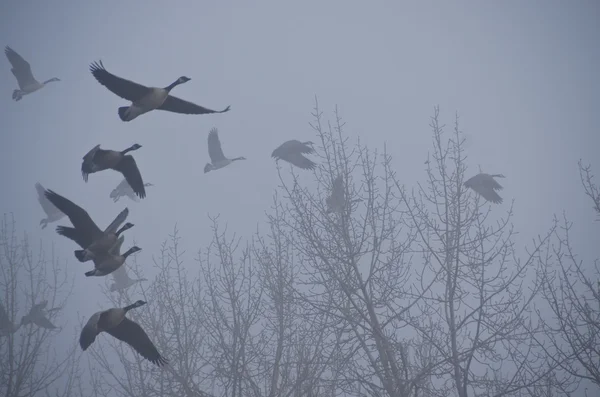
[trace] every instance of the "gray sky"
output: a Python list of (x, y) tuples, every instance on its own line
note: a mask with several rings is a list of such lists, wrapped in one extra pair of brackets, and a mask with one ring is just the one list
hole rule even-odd
[[(269, 207), (278, 179), (271, 151), (285, 140), (315, 138), (308, 124), (315, 94), (328, 118), (337, 104), (346, 122), (346, 133), (375, 149), (387, 144), (397, 171), (409, 188), (425, 178), (423, 162), (431, 148), (431, 132), (428, 125), (435, 104), (441, 107), (442, 119), (451, 129), (455, 112), (459, 112), (462, 130), (469, 136), (469, 176), (482, 170), (505, 175), (502, 211), (515, 199), (515, 224), (522, 246), (549, 229), (553, 214), (565, 211), (574, 223), (575, 246), (585, 260), (597, 256), (598, 223), (580, 185), (577, 162), (580, 157), (600, 174), (598, 124), (596, 117), (600, 88), (599, 3), (595, 1), (372, 2), (345, 1), (175, 2), (130, 2), (1, 2), (0, 7), (0, 37), (29, 62), (38, 81), (57, 76), (62, 80), (15, 103), (10, 96), (17, 85), (5, 56), (0, 63), (0, 185), (3, 189), (1, 212), (14, 212), (20, 229), (49, 244), (81, 274), (75, 294), (85, 293), (90, 298), (76, 310), (96, 310), (103, 302), (99, 287), (105, 280), (82, 277), (89, 268), (76, 262), (72, 252), (78, 246), (53, 232), (58, 222), (41, 231), (38, 224), (43, 215), (33, 185), (37, 181), (83, 206), (103, 228), (127, 205), (135, 227), (126, 233), (125, 249), (135, 239), (143, 250), (136, 258), (147, 266), (177, 221), (189, 261), (211, 239), (207, 214), (220, 214), (231, 230), (249, 237)], [(125, 124), (117, 117), (117, 108), (128, 104), (95, 81), (88, 65), (99, 58), (111, 73), (146, 85), (165, 86), (184, 74), (193, 80), (174, 89), (174, 95), (216, 110), (232, 105), (229, 114), (190, 116), (154, 111)], [(111, 170), (93, 175), (84, 184), (80, 170), (82, 156), (99, 142), (104, 148), (121, 150), (137, 142), (144, 147), (133, 153), (145, 180), (156, 185), (147, 189), (147, 198), (138, 204), (123, 199), (115, 204), (107, 196), (123, 177)], [(218, 127), (225, 156), (245, 156), (248, 160), (205, 175), (202, 170), (208, 159), (206, 139), (211, 127)]]

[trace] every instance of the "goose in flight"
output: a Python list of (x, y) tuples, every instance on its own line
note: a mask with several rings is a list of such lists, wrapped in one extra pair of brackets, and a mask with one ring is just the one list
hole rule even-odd
[(8, 46), (5, 47), (5, 54), (12, 66), (11, 70), (17, 81), (20, 88), (13, 90), (12, 99), (16, 101), (21, 100), (23, 96), (30, 94), (43, 88), (46, 84), (52, 82), (59, 81), (61, 80), (55, 77), (40, 83), (34, 77), (31, 70), (30, 64), (25, 60), (16, 52)]
[(146, 196), (144, 183), (140, 172), (133, 156), (127, 154), (128, 152), (136, 150), (143, 147), (137, 143), (121, 151), (100, 149), (100, 143), (91, 149), (83, 158), (81, 169), (84, 181), (87, 182), (89, 174), (105, 170), (110, 169), (120, 172), (125, 178), (136, 194), (142, 199)]
[(117, 292), (115, 291), (121, 292), (125, 290), (139, 282), (146, 281), (148, 280), (145, 278), (135, 279), (131, 279), (128, 275), (125, 264), (113, 272), (112, 274), (114, 282), (110, 287), (110, 292)]
[(0, 336), (7, 336), (14, 333), (19, 329), (22, 324), (17, 325), (12, 322), (5, 308), (0, 301)]
[(240, 160), (246, 160), (246, 157), (238, 157), (230, 159), (225, 157), (222, 150), (220, 141), (218, 135), (218, 131), (216, 128), (212, 128), (209, 133), (208, 138), (208, 147), (209, 155), (211, 162), (206, 164), (204, 168), (204, 173), (222, 168), (230, 164), (235, 161)]
[(21, 325), (35, 324), (39, 327), (47, 329), (54, 329), (58, 328), (46, 317), (46, 313), (56, 311), (61, 308), (54, 308), (46, 310), (45, 309), (49, 301), (45, 300), (37, 304), (34, 304), (27, 315), (23, 316), (21, 319)]
[(156, 109), (185, 114), (198, 114), (223, 113), (230, 110), (230, 106), (222, 110), (217, 111), (206, 108), (170, 95), (170, 91), (176, 86), (185, 83), (191, 79), (185, 76), (181, 76), (171, 84), (163, 88), (155, 87), (148, 87), (122, 78), (112, 74), (105, 69), (101, 61), (90, 64), (90, 71), (99, 83), (118, 96), (132, 102), (130, 106), (126, 106), (118, 108), (118, 114), (122, 121), (130, 121), (143, 114)]
[(65, 214), (57, 208), (46, 198), (44, 193), (45, 191), (44, 187), (40, 183), (36, 183), (35, 186), (38, 196), (38, 200), (47, 217), (41, 220), (40, 223), (42, 229), (46, 228), (47, 224), (57, 221), (63, 218)]
[(464, 184), (465, 187), (470, 188), (488, 201), (499, 205), (503, 200), (496, 191), (504, 188), (493, 178), (505, 178), (505, 176), (501, 174), (495, 174), (491, 175), (486, 173), (480, 173), (467, 180)]
[(272, 157), (277, 161), (281, 159), (294, 165), (302, 169), (306, 169), (313, 170), (317, 165), (302, 154), (306, 154), (315, 153), (311, 145), (315, 144), (311, 141), (301, 142), (297, 140), (289, 140), (282, 144), (272, 152)]
[(127, 208), (122, 211), (117, 216), (104, 232), (100, 230), (85, 210), (66, 198), (50, 190), (46, 190), (45, 195), (53, 204), (68, 216), (74, 227), (58, 226), (56, 229), (57, 233), (74, 241), (83, 249), (81, 250), (75, 250), (75, 256), (82, 262), (92, 260), (98, 255), (100, 256), (108, 251), (116, 243), (120, 233), (134, 226), (130, 223), (125, 224), (121, 229), (116, 230), (126, 219), (129, 212)]
[[(139, 202), (139, 198), (135, 194), (135, 193), (125, 178), (117, 185), (117, 187), (110, 192), (110, 198), (112, 198), (115, 203), (122, 197), (127, 197), (135, 202)], [(155, 186), (151, 183), (144, 183), (144, 187)]]
[(140, 355), (154, 364), (160, 366), (167, 364), (168, 360), (162, 357), (146, 333), (140, 325), (126, 317), (126, 313), (130, 310), (145, 305), (145, 301), (139, 300), (132, 304), (121, 308), (113, 308), (95, 313), (90, 318), (82, 330), (80, 336), (80, 346), (84, 352), (95, 340), (97, 335), (105, 331), (112, 336), (128, 344), (136, 350)]

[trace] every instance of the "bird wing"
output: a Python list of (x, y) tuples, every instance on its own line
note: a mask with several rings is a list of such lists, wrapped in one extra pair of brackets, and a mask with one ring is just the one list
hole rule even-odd
[(57, 328), (49, 319), (42, 315), (38, 315), (40, 316), (35, 316), (33, 321), (37, 326), (48, 329), (55, 329)]
[(141, 355), (152, 363), (160, 366), (166, 364), (167, 360), (161, 356), (156, 348), (146, 333), (140, 325), (126, 317), (116, 326), (106, 331), (114, 337), (128, 344), (136, 350)]
[(311, 170), (315, 168), (316, 164), (312, 161), (299, 153), (290, 153), (283, 157), (282, 159), (302, 169), (307, 169)]
[(46, 214), (46, 215), (51, 216), (50, 215), (60, 211), (60, 210), (53, 205), (44, 195), (45, 191), (44, 187), (39, 183), (36, 183), (35, 186), (36, 189), (38, 194), (38, 200), (43, 209)]
[(5, 54), (12, 66), (11, 70), (13, 74), (17, 80), (20, 88), (23, 89), (29, 85), (38, 83), (33, 76), (31, 69), (30, 64), (25, 60), (16, 52), (7, 45), (5, 49)]
[(503, 188), (496, 180), (491, 177), (490, 185), (492, 189), (497, 190), (502, 190)]
[(102, 312), (98, 312), (91, 316), (86, 324), (83, 328), (80, 335), (80, 345), (83, 351), (84, 351), (94, 342), (96, 337), (99, 333), (97, 324), (101, 316)]
[(102, 262), (104, 262), (109, 255), (117, 256), (120, 255), (120, 250), (122, 245), (124, 241), (124, 236), (120, 236), (116, 243), (106, 252), (99, 255), (97, 253), (93, 261), (94, 265), (97, 270), (101, 266)]
[(51, 190), (46, 190), (45, 193), (46, 198), (61, 211), (67, 215), (77, 232), (85, 236), (86, 239), (93, 240), (102, 235), (102, 232), (94, 222), (85, 210), (64, 197)]
[(121, 266), (118, 269), (111, 273), (115, 282), (118, 286), (122, 286), (127, 285), (130, 281), (131, 280), (127, 273), (125, 269), (125, 264)]
[(230, 106), (222, 110), (218, 111), (213, 110), (200, 106), (188, 101), (183, 100), (174, 96), (169, 95), (163, 103), (163, 104), (156, 109), (163, 110), (177, 113), (186, 114), (201, 114), (222, 113), (226, 112), (230, 110)]
[(57, 226), (56, 231), (58, 234), (68, 238), (76, 242), (80, 247), (84, 249), (88, 247), (93, 241), (93, 239), (90, 235), (86, 233), (82, 233), (78, 232), (75, 228), (63, 226)]
[(128, 208), (125, 208), (124, 210), (120, 212), (107, 228), (105, 229), (104, 233), (114, 233), (116, 232), (118, 227), (125, 221), (127, 217), (129, 212)]
[(147, 87), (129, 80), (124, 79), (112, 74), (105, 69), (101, 61), (95, 62), (90, 65), (90, 71), (99, 83), (118, 96), (124, 99), (134, 102), (140, 99), (148, 93), (150, 89)]
[(218, 131), (216, 128), (212, 128), (209, 133), (208, 138), (208, 148), (209, 154), (211, 161), (211, 163), (215, 164), (226, 159), (223, 153), (220, 141), (218, 135)]
[(140, 198), (144, 198), (146, 195), (144, 183), (140, 172), (134, 159), (131, 155), (126, 155), (118, 164), (114, 169), (122, 173), (125, 178), (130, 186), (133, 190)]
[(503, 200), (492, 188), (486, 187), (478, 187), (473, 189), (478, 193), (488, 201), (489, 201), (496, 204), (500, 204), (504, 201)]

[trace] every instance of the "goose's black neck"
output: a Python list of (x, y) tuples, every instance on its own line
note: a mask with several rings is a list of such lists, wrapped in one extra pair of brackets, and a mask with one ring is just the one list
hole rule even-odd
[(137, 301), (136, 303), (134, 303), (123, 308), (124, 311), (127, 312), (132, 309), (138, 307)]
[(176, 86), (180, 84), (180, 82), (178, 78), (177, 80), (172, 83), (164, 88), (167, 92), (169, 92)]

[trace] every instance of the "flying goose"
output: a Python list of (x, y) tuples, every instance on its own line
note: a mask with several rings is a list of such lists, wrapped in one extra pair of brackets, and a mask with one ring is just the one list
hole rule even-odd
[(130, 310), (145, 305), (145, 301), (139, 300), (132, 304), (122, 308), (113, 308), (98, 312), (91, 316), (81, 332), (80, 339), (80, 346), (84, 352), (95, 340), (96, 336), (102, 332), (106, 332), (118, 339), (128, 344), (136, 350), (140, 355), (154, 364), (161, 366), (167, 364), (168, 360), (160, 355), (156, 348), (146, 333), (140, 325), (126, 317), (126, 313)]
[(47, 217), (41, 220), (40, 223), (42, 229), (46, 228), (47, 224), (54, 222), (63, 218), (66, 215), (62, 212), (47, 199), (44, 194), (45, 190), (43, 186), (39, 183), (34, 184), (38, 194), (38, 200)]
[(22, 324), (15, 325), (10, 319), (8, 314), (5, 308), (0, 301), (0, 336), (7, 336), (14, 333), (19, 329)]
[(246, 157), (238, 157), (230, 159), (225, 157), (222, 150), (220, 141), (218, 135), (218, 131), (216, 128), (212, 128), (209, 133), (208, 138), (208, 146), (209, 156), (211, 160), (211, 163), (207, 163), (204, 168), (204, 173), (222, 168), (230, 164), (235, 161), (240, 160), (246, 160)]
[[(122, 291), (139, 282), (148, 280), (144, 278), (138, 279), (131, 279), (128, 275), (124, 265), (122, 265), (115, 270), (112, 274), (113, 278), (115, 282), (110, 286), (110, 291), (113, 292), (118, 291)], [(113, 255), (120, 255), (120, 249), (124, 239), (122, 235), (113, 248), (109, 252)], [(96, 260), (94, 265), (99, 266), (96, 264)]]
[(45, 300), (37, 304), (34, 304), (27, 315), (23, 316), (21, 319), (21, 325), (35, 324), (39, 327), (47, 329), (54, 329), (58, 328), (47, 318), (45, 313), (55, 311), (61, 308), (54, 308), (46, 310), (45, 309), (49, 301)]
[[(110, 198), (112, 198), (115, 203), (122, 197), (127, 197), (135, 202), (139, 202), (138, 198), (135, 194), (133, 190), (125, 178), (124, 178), (115, 189), (112, 190), (110, 194)], [(151, 183), (144, 183), (144, 187), (155, 186)]]
[(230, 110), (230, 106), (221, 111), (217, 111), (206, 108), (170, 95), (170, 91), (177, 85), (184, 83), (192, 79), (185, 76), (181, 76), (171, 84), (163, 88), (153, 87), (147, 87), (137, 83), (121, 78), (110, 73), (105, 69), (101, 61), (90, 64), (90, 71), (99, 83), (118, 96), (132, 102), (131, 106), (120, 107), (117, 112), (122, 121), (130, 121), (143, 114), (156, 109), (185, 114), (198, 114), (223, 113)]
[(488, 201), (498, 204), (502, 203), (503, 199), (499, 196), (496, 190), (500, 190), (504, 188), (493, 178), (505, 178), (505, 176), (501, 174), (495, 174), (491, 175), (486, 173), (479, 173), (463, 183), (465, 187), (470, 188), (483, 197)]
[(40, 83), (34, 78), (31, 69), (30, 64), (26, 61), (16, 52), (7, 45), (5, 48), (5, 54), (12, 66), (11, 70), (17, 81), (20, 89), (15, 89), (12, 95), (12, 99), (16, 101), (21, 100), (23, 96), (32, 93), (41, 89), (48, 83), (61, 80), (55, 77)]
[(112, 273), (116, 270), (123, 265), (128, 256), (132, 254), (141, 250), (138, 246), (132, 246), (129, 250), (122, 254), (116, 254), (116, 255), (108, 253), (98, 257), (94, 262), (94, 270), (86, 272), (84, 276), (88, 277), (94, 276), (98, 277), (105, 276)]
[(141, 175), (134, 158), (126, 153), (143, 147), (137, 143), (121, 151), (100, 149), (100, 143), (93, 148), (84, 156), (81, 168), (83, 179), (87, 182), (89, 174), (109, 169), (117, 171), (121, 173), (138, 196), (143, 199), (146, 196), (144, 183)]
[(51, 190), (46, 190), (45, 195), (53, 204), (68, 216), (74, 227), (58, 226), (56, 229), (57, 233), (74, 241), (83, 249), (74, 251), (77, 259), (83, 262), (93, 259), (96, 255), (100, 255), (107, 251), (116, 243), (119, 236), (123, 231), (133, 227), (133, 224), (128, 223), (118, 230), (116, 229), (126, 220), (129, 211), (126, 207), (113, 221), (104, 232), (100, 230), (85, 210), (64, 197)]
[(312, 146), (314, 143), (310, 141), (302, 142), (295, 140), (290, 140), (285, 142), (273, 151), (271, 157), (275, 158), (277, 162), (280, 159), (288, 162), (302, 169), (308, 169), (313, 170), (316, 166), (316, 164), (302, 155), (307, 154), (314, 153)]

